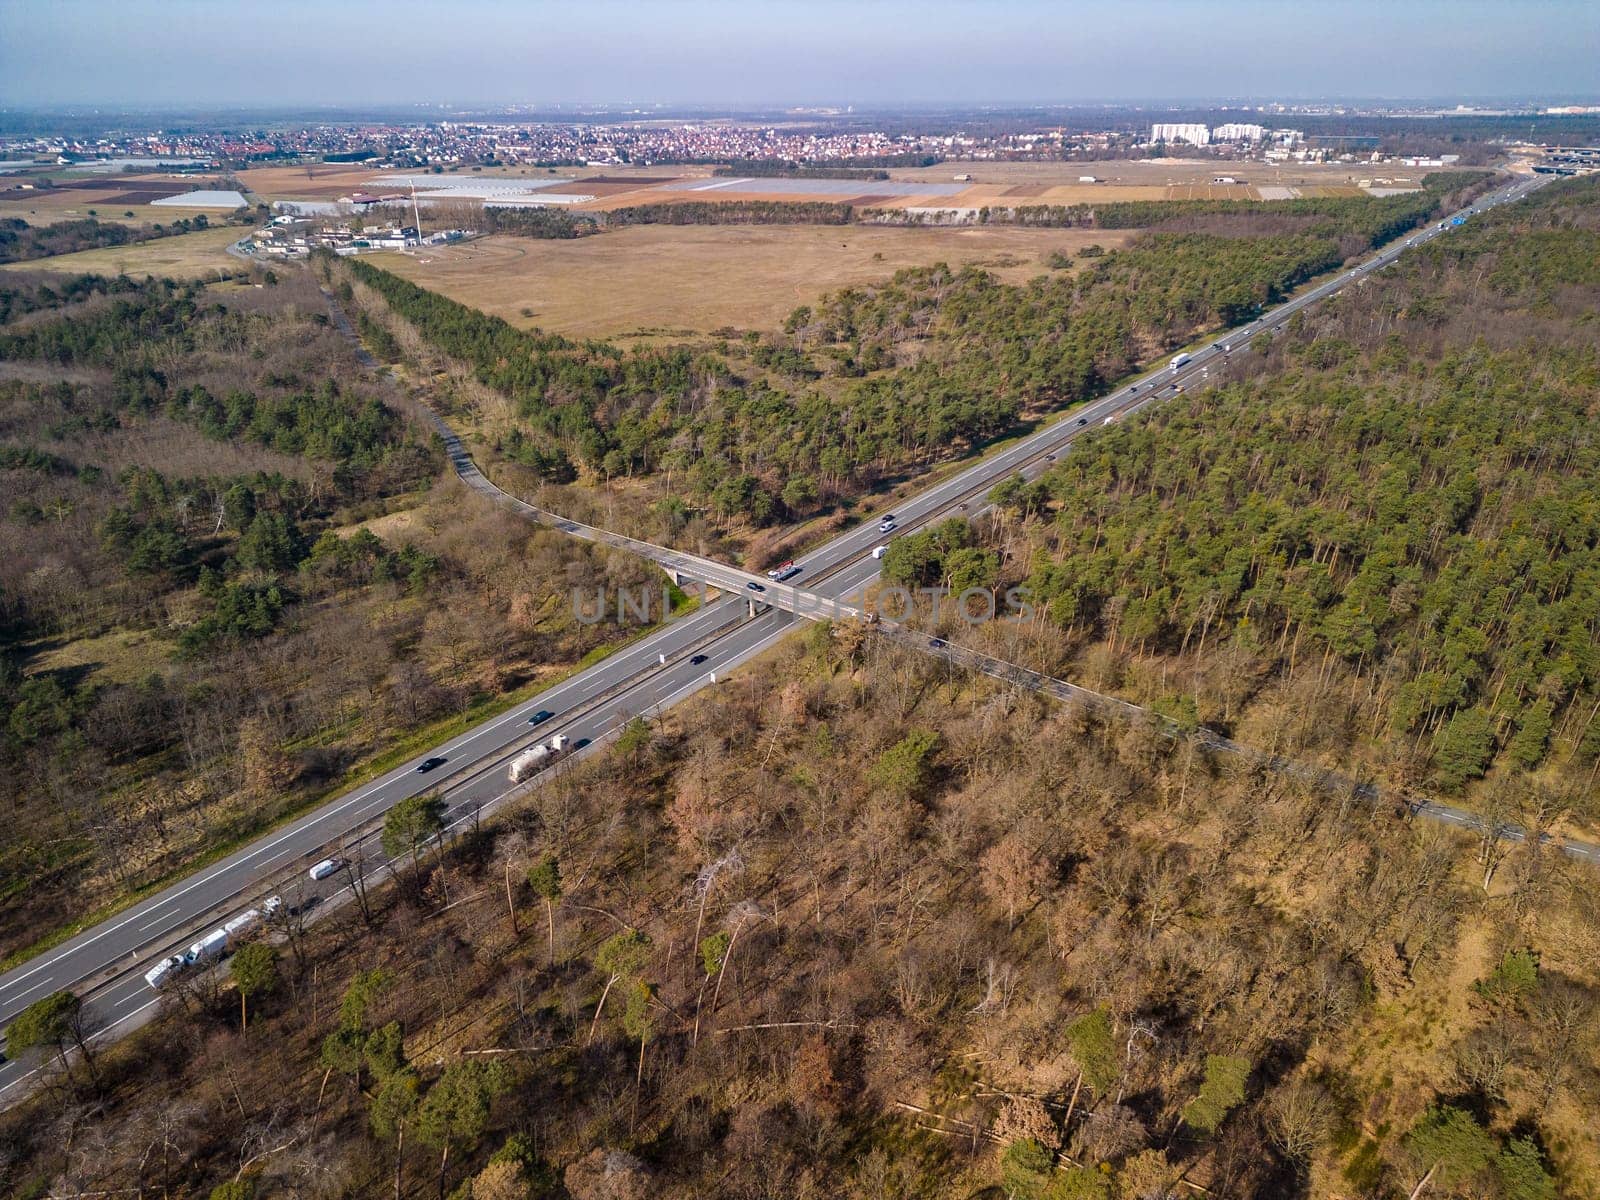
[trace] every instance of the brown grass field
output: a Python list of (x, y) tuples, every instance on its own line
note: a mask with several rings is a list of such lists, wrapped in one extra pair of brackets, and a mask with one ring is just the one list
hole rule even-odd
[(16, 186), (24, 176), (0, 177), (0, 218), (20, 218), (34, 226), (94, 216), (101, 221), (142, 226), (165, 224), (204, 213), (213, 221), (226, 217), (226, 210), (152, 205), (148, 200), (213, 186), (214, 180), (158, 174), (132, 174), (78, 178), (52, 176), (59, 183), (72, 185), (49, 189), (24, 190)]
[(367, 191), (375, 179), (386, 172), (342, 164), (308, 164), (296, 166), (256, 167), (238, 172), (236, 176), (249, 190), (268, 202), (284, 199), (315, 200), (331, 200), (354, 191)]
[[(423, 170), (374, 169), (346, 164), (307, 164), (294, 166), (255, 167), (239, 172), (236, 177), (250, 190), (267, 202), (278, 200), (312, 200), (329, 201), (352, 192), (378, 190), (377, 179), (390, 174), (426, 174)], [(592, 192), (603, 196), (652, 190), (658, 180), (709, 176), (712, 168), (706, 166), (686, 167), (654, 167), (610, 166), (603, 168), (551, 168), (500, 166), (449, 173), (474, 178), (516, 177), (523, 178), (549, 177), (581, 181), (588, 177), (605, 180), (593, 187), (575, 185), (556, 190)]]
[[(971, 174), (972, 186), (949, 197), (886, 197), (874, 194), (873, 180), (862, 180), (859, 194), (820, 197), (814, 193), (742, 192), (719, 191), (713, 199), (724, 201), (812, 201), (830, 199), (881, 208), (1059, 204), (1066, 205), (1099, 201), (1147, 201), (1177, 199), (1261, 199), (1257, 187), (1295, 188), (1303, 196), (1357, 195), (1357, 181), (1378, 177), (1397, 187), (1417, 186), (1426, 170), (1351, 164), (1260, 163), (1171, 158), (1151, 161), (983, 163), (950, 162), (933, 167), (890, 170), (893, 179), (950, 182), (957, 174)], [(597, 199), (574, 206), (581, 210), (601, 211), (650, 203), (702, 203), (713, 196), (663, 189), (660, 180), (711, 176), (711, 167), (530, 168), (509, 166), (462, 172), (477, 177), (550, 176), (575, 180), (558, 191), (592, 193)], [(255, 168), (240, 174), (243, 183), (263, 199), (331, 200), (354, 191), (374, 189), (384, 172), (341, 164)], [(1219, 175), (1240, 180), (1231, 186), (1211, 183)], [(1094, 175), (1102, 182), (1079, 184), (1082, 175)]]
[[(948, 162), (931, 167), (890, 169), (889, 174), (896, 179), (947, 182), (958, 174), (971, 174), (973, 187), (1030, 185), (1056, 187), (1085, 187), (1097, 193), (1112, 187), (1178, 187), (1192, 185), (1211, 186), (1212, 178), (1229, 175), (1247, 185), (1318, 186), (1352, 186), (1359, 180), (1378, 176), (1395, 181), (1397, 186), (1419, 185), (1423, 176), (1436, 169), (1360, 163), (1285, 163), (1167, 158), (1159, 160), (1122, 160), (1075, 162)], [(1089, 174), (1104, 182), (1091, 185), (1078, 185), (1078, 178)]]
[[(216, 271), (237, 269), (245, 264), (228, 256), (224, 248), (240, 238), (246, 231), (236, 227), (218, 227), (137, 244), (89, 250), (0, 266), (0, 270), (111, 274), (124, 273), (137, 277), (152, 275), (183, 279), (200, 277)], [(167, 208), (156, 212), (173, 212)]]
[(1129, 234), (1107, 231), (776, 226), (634, 226), (575, 241), (545, 241), (495, 237), (417, 255), (381, 254), (370, 260), (418, 283), (517, 324), (580, 337), (705, 332), (725, 327), (765, 330), (777, 327), (794, 308), (840, 288), (884, 280), (901, 268), (938, 262), (986, 265), (1004, 280), (1021, 281), (1046, 271), (1045, 260), (1054, 250), (1070, 254), (1086, 244), (1120, 245)]
[(203, 213), (211, 220), (221, 220), (228, 215), (226, 210), (109, 202), (97, 194), (80, 192), (35, 193), (0, 193), (0, 218), (19, 218), (34, 226), (85, 218), (93, 216), (104, 222), (143, 227), (169, 224), (181, 218), (193, 218)]

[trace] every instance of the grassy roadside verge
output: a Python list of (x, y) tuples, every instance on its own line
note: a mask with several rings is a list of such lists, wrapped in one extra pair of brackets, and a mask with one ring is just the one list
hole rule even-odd
[[(199, 856), (159, 878), (124, 893), (74, 921), (55, 928), (0, 960), (0, 972), (9, 970), (112, 917), (178, 881), (221, 860), (263, 837), (368, 783), (430, 747), (452, 739), (483, 722), (492, 719), (561, 684), (657, 631), (663, 626), (656, 624), (596, 647), (562, 671), (509, 692), (479, 698), (461, 712), (404, 734), (382, 751), (355, 765), (338, 783), (308, 797), (301, 802), (233, 830)], [(699, 598), (680, 593), (682, 600), (674, 604), (674, 620), (686, 617), (699, 607)]]

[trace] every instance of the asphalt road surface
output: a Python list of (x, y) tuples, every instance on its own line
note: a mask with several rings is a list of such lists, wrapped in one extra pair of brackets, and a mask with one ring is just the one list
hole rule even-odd
[[(704, 559), (566, 521), (505, 496), (484, 479), (456, 443), (450, 454), (467, 483), (577, 536), (626, 545), (687, 576), (705, 579), (767, 606), (752, 617), (743, 601), (728, 597), (673, 623), (527, 702), (423, 754), (0, 976), (0, 1026), (30, 1003), (57, 990), (70, 987), (87, 997), (86, 1009), (109, 1038), (151, 1016), (158, 1001), (143, 979), (144, 970), (271, 893), (294, 904), (327, 906), (349, 887), (343, 873), (315, 885), (305, 877), (308, 866), (339, 847), (342, 855), (376, 872), (383, 865), (369, 833), (398, 799), (443, 788), (454, 821), (475, 820), (512, 791), (504, 764), (520, 749), (559, 732), (585, 745), (565, 761), (595, 752), (633, 716), (672, 705), (759, 654), (787, 633), (796, 618), (785, 607), (825, 608), (827, 602), (856, 596), (879, 575), (871, 550), (889, 540), (875, 518), (795, 560), (803, 572), (787, 585)], [(1204, 385), (1211, 365), (1263, 332), (1275, 331), (1294, 313), (1322, 301), (1394, 261), (1409, 247), (1449, 234), (1449, 221), (1417, 232), (1249, 323), (1198, 346), (1180, 368), (1158, 370), (997, 451), (896, 507), (896, 534), (951, 515), (974, 515), (993, 485), (1015, 474), (1042, 473), (1083, 431), (1117, 421), (1188, 386)], [(1549, 181), (1539, 176), (1489, 193), (1465, 211), (1468, 216), (1519, 198)], [(0, 1064), (0, 1104), (14, 1101), (34, 1072), (30, 1062)], [(1443, 819), (1470, 824), (1470, 816), (1435, 805)], [(528, 718), (542, 709), (557, 714), (534, 730)], [(416, 770), (430, 756), (447, 761), (424, 775)]]

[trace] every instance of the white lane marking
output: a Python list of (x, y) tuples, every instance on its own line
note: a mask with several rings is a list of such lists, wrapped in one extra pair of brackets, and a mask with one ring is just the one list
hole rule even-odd
[(49, 986), (49, 981), (46, 980), (18, 994), (15, 999), (19, 1000), (35, 992), (43, 989)]
[[(341, 805), (312, 815), (303, 826), (293, 827), (282, 836), (236, 861), (227, 863), (211, 874), (164, 898), (161, 903), (175, 901), (188, 892), (226, 873), (244, 866), (263, 850), (271, 848), (292, 837), (305, 832), (354, 803), (404, 777), (405, 768), (399, 768), (392, 777), (377, 781), (372, 787), (349, 798)], [(1042, 445), (1060, 429), (1059, 425), (1042, 430), (1001, 455), (1000, 459), (975, 464), (972, 468), (948, 482), (946, 486), (952, 486), (959, 482), (970, 484), (976, 477), (1024, 451)], [(97, 941), (145, 914), (135, 911), (119, 922), (34, 968), (0, 985), (0, 994), (28, 978)], [(1274, 317), (1281, 319), (1334, 290), (1355, 272), (1348, 272), (1340, 279), (1331, 281), (1310, 293), (1275, 310)], [(499, 728), (509, 720), (522, 717), (526, 706), (502, 718), (471, 732), (457, 742), (447, 744), (445, 749), (456, 750), (462, 748), (486, 733)], [(1130, 388), (1082, 411), (1096, 415), (1116, 406), (1111, 401), (1130, 394)], [(693, 190), (709, 190), (749, 181), (743, 179), (734, 179)], [(1234, 330), (1222, 335), (1200, 352), (1204, 353), (1223, 338), (1238, 332)], [(640, 650), (655, 640), (653, 636), (635, 648)], [(560, 691), (561, 684), (550, 695), (542, 698), (547, 700)], [(626, 655), (619, 655), (613, 662), (625, 659)]]
[[(137, 907), (96, 934), (66, 949), (0, 985), (0, 996), (31, 977), (80, 952), (96, 942), (155, 912), (219, 877), (244, 867), (265, 852), (274, 849), (286, 841), (306, 834), (322, 823), (406, 778), (411, 769), (408, 763), (334, 805), (310, 814), (267, 843), (246, 849), (243, 856), (227, 859), (214, 871), (170, 893)], [(483, 736), (518, 720), (525, 720), (530, 709), (563, 695), (571, 695), (564, 684), (558, 684), (548, 692), (532, 699), (503, 716), (446, 745), (443, 749), (454, 752)], [(638, 657), (637, 650), (652, 643), (657, 634), (636, 646), (634, 654), (620, 654), (595, 666), (600, 672)]]
[[(99, 1041), (114, 1031), (120, 1026), (160, 1003), (160, 997), (114, 1021), (103, 1029), (91, 1035), (88, 1041)], [(30, 1069), (10, 1082), (0, 1086), (0, 1096), (39, 1074), (41, 1070), (36, 1067)], [(138, 998), (136, 993), (134, 999)]]

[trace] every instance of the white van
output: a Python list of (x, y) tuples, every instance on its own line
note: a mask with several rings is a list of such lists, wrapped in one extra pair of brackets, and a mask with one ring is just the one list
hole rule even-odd
[(190, 965), (203, 965), (221, 959), (228, 949), (228, 934), (221, 928), (212, 931), (199, 941), (192, 945), (185, 956), (186, 962)]
[(888, 546), (885, 544), (877, 546), (872, 550), (871, 557), (875, 560), (881, 560), (887, 552)]
[(184, 955), (174, 955), (158, 963), (144, 974), (145, 982), (153, 989), (160, 990), (168, 984), (183, 970), (187, 963)]
[(309, 877), (314, 881), (318, 881), (328, 878), (337, 872), (343, 864), (339, 859), (329, 858), (321, 861), (311, 867), (308, 872)]

